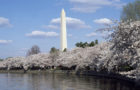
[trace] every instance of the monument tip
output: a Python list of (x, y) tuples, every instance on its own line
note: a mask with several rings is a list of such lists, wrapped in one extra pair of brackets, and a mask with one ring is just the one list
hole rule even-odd
[(62, 8), (62, 12), (65, 12), (64, 8)]

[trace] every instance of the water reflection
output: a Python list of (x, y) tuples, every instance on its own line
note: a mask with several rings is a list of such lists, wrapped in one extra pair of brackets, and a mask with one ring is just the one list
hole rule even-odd
[(101, 78), (102, 77), (85, 76), (66, 75), (58, 74), (47, 74), (43, 73), (33, 74), (35, 73), (29, 74), (22, 74), (8, 73), (2, 74), (0, 74), (0, 90), (135, 90), (135, 89), (132, 84), (129, 84), (125, 82), (121, 82), (116, 80)]

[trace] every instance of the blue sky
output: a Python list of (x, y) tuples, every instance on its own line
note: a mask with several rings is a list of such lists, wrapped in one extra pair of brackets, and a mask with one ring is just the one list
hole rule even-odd
[(54, 47), (59, 48), (60, 46), (60, 40), (59, 36), (60, 30), (60, 16), (62, 8), (64, 8), (67, 16), (67, 24), (68, 44), (68, 48), (70, 49), (75, 47), (75, 43), (81, 41), (85, 42), (85, 41), (89, 42), (94, 40), (97, 39), (101, 42), (105, 41), (102, 37), (107, 33), (104, 33), (96, 32), (97, 29), (105, 27), (104, 26), (104, 24), (112, 24), (112, 20), (118, 20), (120, 19), (120, 15), (122, 8), (122, 6), (128, 3), (134, 1), (132, 0), (0, 0), (0, 58), (12, 57), (19, 56), (25, 56), (26, 53), (29, 48), (33, 45), (38, 45), (40, 48), (42, 52), (48, 52), (53, 45)]

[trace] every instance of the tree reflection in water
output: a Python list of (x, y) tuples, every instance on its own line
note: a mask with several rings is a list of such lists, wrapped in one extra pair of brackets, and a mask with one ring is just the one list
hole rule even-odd
[(71, 75), (59, 74), (55, 74), (37, 73), (20, 74), (14, 73), (3, 73), (5, 74), (0, 74), (0, 84), (1, 90), (137, 90), (134, 87), (134, 85), (130, 83), (127, 83), (125, 82), (112, 79), (107, 79), (99, 77), (91, 76), (79, 76)]

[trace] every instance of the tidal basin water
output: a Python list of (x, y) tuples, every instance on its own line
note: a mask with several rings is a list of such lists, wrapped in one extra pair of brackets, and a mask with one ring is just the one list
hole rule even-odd
[(14, 73), (0, 73), (0, 90), (136, 90), (133, 85), (133, 84), (117, 80), (113, 79), (101, 78), (102, 77), (88, 76), (79, 76), (73, 75), (59, 74), (55, 74), (37, 73), (30, 73), (26, 74)]

